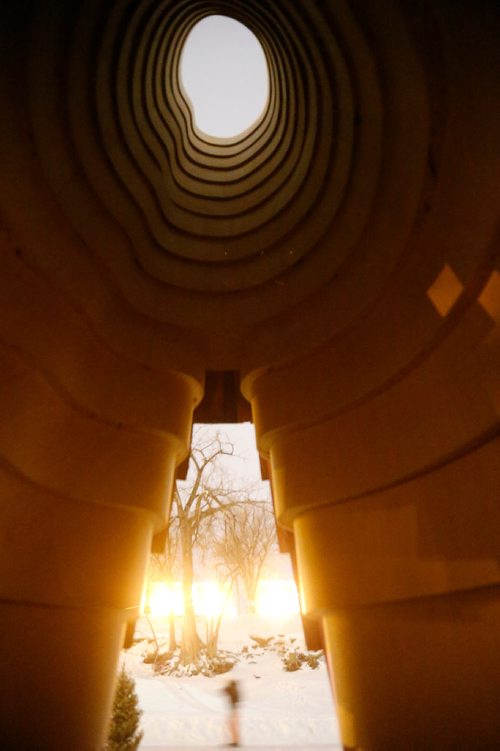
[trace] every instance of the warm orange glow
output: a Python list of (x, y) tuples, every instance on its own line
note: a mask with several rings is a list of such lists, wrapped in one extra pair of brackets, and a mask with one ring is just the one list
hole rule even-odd
[(183, 615), (183, 607), (182, 590), (180, 584), (169, 585), (165, 582), (150, 582), (145, 599), (144, 605), (148, 606), (148, 611), (151, 616), (158, 617), (169, 616), (170, 614), (179, 615)]
[(256, 596), (256, 609), (257, 613), (264, 616), (279, 617), (291, 615), (300, 612), (300, 608), (299, 599), (295, 582), (291, 579), (284, 580), (261, 580), (258, 586)]
[[(172, 613), (177, 616), (182, 616), (184, 612), (182, 585), (179, 581), (169, 586), (166, 582), (151, 582), (142, 600), (141, 612), (145, 612), (146, 606), (150, 615), (154, 617), (166, 617)], [(229, 615), (234, 614), (235, 608), (231, 602), (227, 603), (227, 593), (215, 582), (196, 582), (193, 586), (193, 602), (195, 614), (210, 619), (218, 616), (223, 609)]]
[(210, 619), (218, 616), (224, 608), (226, 595), (218, 584), (214, 582), (200, 582), (193, 585), (193, 603), (196, 615), (202, 615)]

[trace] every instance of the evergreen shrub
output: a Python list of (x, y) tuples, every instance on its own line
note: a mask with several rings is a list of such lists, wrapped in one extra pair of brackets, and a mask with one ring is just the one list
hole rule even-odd
[(104, 751), (137, 751), (143, 735), (140, 729), (140, 717), (142, 713), (139, 706), (133, 678), (122, 668), (117, 682), (108, 739)]

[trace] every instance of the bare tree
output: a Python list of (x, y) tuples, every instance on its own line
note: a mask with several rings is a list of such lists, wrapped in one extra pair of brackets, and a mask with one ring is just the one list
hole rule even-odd
[(181, 647), (181, 663), (186, 664), (195, 663), (199, 656), (202, 643), (197, 631), (193, 599), (194, 568), (193, 553), (196, 546), (200, 543), (215, 517), (228, 514), (243, 503), (241, 492), (232, 489), (225, 476), (221, 463), (222, 458), (234, 455), (234, 446), (220, 435), (201, 429), (193, 434), (190, 468), (187, 481), (177, 483), (177, 487), (174, 493), (172, 509), (172, 523), (177, 524), (181, 551), (184, 612)]
[(233, 514), (225, 516), (219, 525), (219, 530), (214, 546), (214, 554), (219, 560), (221, 565), (235, 583), (239, 576), (243, 583), (250, 611), (253, 612), (257, 587), (265, 561), (277, 543), (276, 531), (273, 513), (269, 501), (262, 502), (252, 501), (233, 510)]

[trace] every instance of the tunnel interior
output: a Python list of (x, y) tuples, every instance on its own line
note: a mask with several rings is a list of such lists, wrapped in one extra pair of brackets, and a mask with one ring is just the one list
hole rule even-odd
[[(1, 296), (0, 337), (1, 639), (0, 734), (4, 749), (100, 749), (109, 713), (128, 607), (138, 602), (151, 542), (165, 527), (176, 472), (188, 456), (192, 421), (254, 421), (260, 455), (271, 476), (277, 521), (287, 548), (293, 553), (307, 621), (325, 644), (345, 749), (490, 749), (500, 743), (499, 550), (499, 350), (500, 288), (498, 212), (499, 176), (499, 14), (493, 2), (457, 3), (447, 0), (274, 1), (170, 0), (28, 0), (0, 5), (0, 198)], [(196, 126), (178, 74), (184, 41), (197, 23), (215, 13), (245, 24), (263, 48), (269, 73), (268, 103), (255, 124), (234, 138), (207, 137)], [(67, 662), (68, 648), (77, 641), (81, 657)]]

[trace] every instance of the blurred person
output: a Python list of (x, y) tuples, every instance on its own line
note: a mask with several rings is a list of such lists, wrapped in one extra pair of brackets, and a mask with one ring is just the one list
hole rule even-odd
[(240, 747), (240, 741), (238, 706), (240, 699), (240, 694), (238, 684), (235, 680), (230, 680), (223, 690), (227, 697), (229, 702), (229, 706), (228, 725), (231, 741), (228, 745), (232, 747)]

